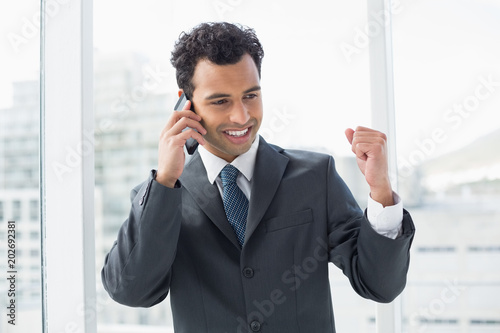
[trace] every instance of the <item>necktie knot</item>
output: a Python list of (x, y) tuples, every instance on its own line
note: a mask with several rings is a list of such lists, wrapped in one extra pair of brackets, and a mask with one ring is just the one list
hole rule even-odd
[(239, 173), (239, 171), (237, 168), (230, 164), (228, 164), (222, 169), (221, 173), (221, 177), (222, 183), (224, 187), (228, 185), (236, 182), (237, 177)]

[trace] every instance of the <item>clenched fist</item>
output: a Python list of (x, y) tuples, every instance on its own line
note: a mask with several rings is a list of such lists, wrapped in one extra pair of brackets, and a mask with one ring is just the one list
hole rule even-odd
[(384, 206), (389, 206), (394, 204), (388, 170), (387, 138), (384, 133), (368, 128), (359, 126), (354, 130), (349, 128), (344, 132), (347, 138), (352, 147), (352, 150), (356, 156), (357, 163), (367, 182), (370, 187), (370, 192), (372, 199), (380, 203)]

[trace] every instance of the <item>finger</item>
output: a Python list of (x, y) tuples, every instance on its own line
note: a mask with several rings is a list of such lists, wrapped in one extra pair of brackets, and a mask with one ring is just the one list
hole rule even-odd
[(374, 129), (362, 126), (357, 126), (355, 130), (357, 132), (380, 132)]
[(182, 132), (176, 136), (178, 139), (182, 140), (182, 145), (184, 145), (189, 138), (192, 138), (202, 145), (205, 145), (205, 140), (203, 136), (198, 132), (193, 129), (189, 129), (187, 130)]
[(367, 160), (367, 147), (362, 143), (356, 143), (352, 145), (352, 150), (356, 157), (362, 160)]
[(172, 113), (165, 126), (162, 130), (162, 133), (165, 132), (169, 131), (174, 125), (182, 119), (185, 118), (192, 119), (196, 121), (200, 121), (201, 117), (192, 111), (190, 110), (183, 110), (181, 111), (176, 111)]
[(196, 120), (184, 117), (179, 120), (170, 130), (174, 135), (179, 133), (183, 131), (187, 128), (189, 127), (190, 128), (195, 129), (203, 135), (207, 133), (206, 129), (202, 126), (200, 122)]
[(188, 110), (193, 111), (191, 110), (190, 109), (191, 105), (191, 101), (189, 100), (187, 100), (182, 109), (183, 110)]
[(192, 138), (202, 145), (204, 145), (205, 141), (202, 135), (198, 132), (192, 129), (190, 129), (173, 136), (168, 136), (164, 134), (160, 139), (160, 147), (165, 146), (179, 148), (183, 148), (186, 142), (190, 138)]
[(189, 110), (185, 110), (177, 111), (173, 112), (169, 120), (173, 120), (173, 123), (175, 123), (179, 121), (180, 119), (185, 118), (193, 119), (199, 121), (202, 119), (199, 115), (188, 109)]
[(372, 158), (376, 160), (380, 159), (381, 158), (385, 158), (386, 154), (387, 154), (385, 145), (380, 144), (376, 143), (377, 144), (361, 142), (361, 143), (354, 144), (356, 148), (352, 150), (355, 152), (356, 156), (364, 160), (368, 158)]
[(386, 136), (382, 133), (377, 133), (369, 135), (365, 135), (358, 132), (355, 132), (354, 136), (353, 137), (352, 145), (355, 145), (363, 143), (382, 146), (383, 147), (385, 147), (387, 143), (386, 138)]
[(360, 126), (358, 126), (355, 131), (354, 137), (366, 137), (370, 138), (371, 137), (378, 138), (382, 138), (385, 140), (387, 139), (386, 135), (382, 132), (368, 128)]
[(349, 128), (345, 130), (345, 134), (347, 139), (352, 146), (353, 137), (355, 132), (353, 129)]
[(382, 137), (374, 136), (365, 136), (367, 137), (353, 135), (355, 136), (354, 137), (352, 141), (352, 145), (365, 144), (369, 144), (375, 146), (379, 146), (384, 147), (388, 144), (386, 144), (386, 140)]

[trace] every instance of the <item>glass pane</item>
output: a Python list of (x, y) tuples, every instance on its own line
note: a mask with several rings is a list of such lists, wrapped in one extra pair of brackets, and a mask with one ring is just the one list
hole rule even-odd
[[(266, 53), (262, 66), (262, 82), (265, 113), (260, 133), (267, 141), (288, 148), (299, 148), (324, 152), (334, 155), (340, 173), (364, 209), (368, 192), (344, 134), (346, 127), (370, 126), (370, 107), (368, 57), (366, 11), (365, 2), (297, 1), (190, 1), (174, 2), (101, 0), (94, 3), (95, 60), (96, 196), (96, 264), (101, 265), (130, 209), (128, 194), (133, 187), (145, 180), (150, 169), (156, 168), (158, 137), (177, 99), (177, 87), (174, 71), (169, 61), (174, 42), (182, 31), (187, 30), (204, 21), (222, 21), (237, 22), (255, 29)], [(136, 325), (157, 326), (163, 333), (172, 323), (168, 299), (150, 309), (139, 309), (122, 306), (109, 299), (102, 287), (99, 266), (98, 276), (98, 320), (100, 333), (133, 330)], [(331, 265), (331, 284), (337, 331), (374, 332), (375, 304), (355, 294), (346, 278), (335, 266)]]
[(500, 174), (500, 160), (498, 152), (500, 140), (500, 62), (500, 48), (497, 42), (500, 38), (500, 1), (421, 1), (403, 1), (400, 12), (394, 15), (394, 50), (400, 191), (413, 215), (417, 230), (412, 252), (412, 260), (407, 288), (403, 299), (406, 332), (500, 332)]
[(2, 274), (0, 281), (0, 303), (2, 308), (0, 326), (0, 332), (42, 332), (41, 301), (41, 260), (40, 256), (41, 240), (40, 234), (39, 147), (40, 110), (39, 89), (39, 69), (40, 57), (39, 26), (40, 1), (29, 0), (20, 2), (1, 2), (0, 7), (0, 74), (0, 239), (0, 270)]

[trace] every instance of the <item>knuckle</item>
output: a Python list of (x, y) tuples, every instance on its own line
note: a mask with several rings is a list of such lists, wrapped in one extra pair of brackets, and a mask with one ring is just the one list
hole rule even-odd
[(167, 137), (168, 139), (168, 132), (165, 128), (164, 130), (162, 130), (159, 136), (160, 140), (162, 141), (166, 140)]
[(191, 136), (199, 135), (198, 131), (194, 130), (196, 129), (190, 128), (188, 131)]
[(177, 123), (183, 125), (185, 125), (187, 121), (186, 117), (182, 117), (178, 119)]

